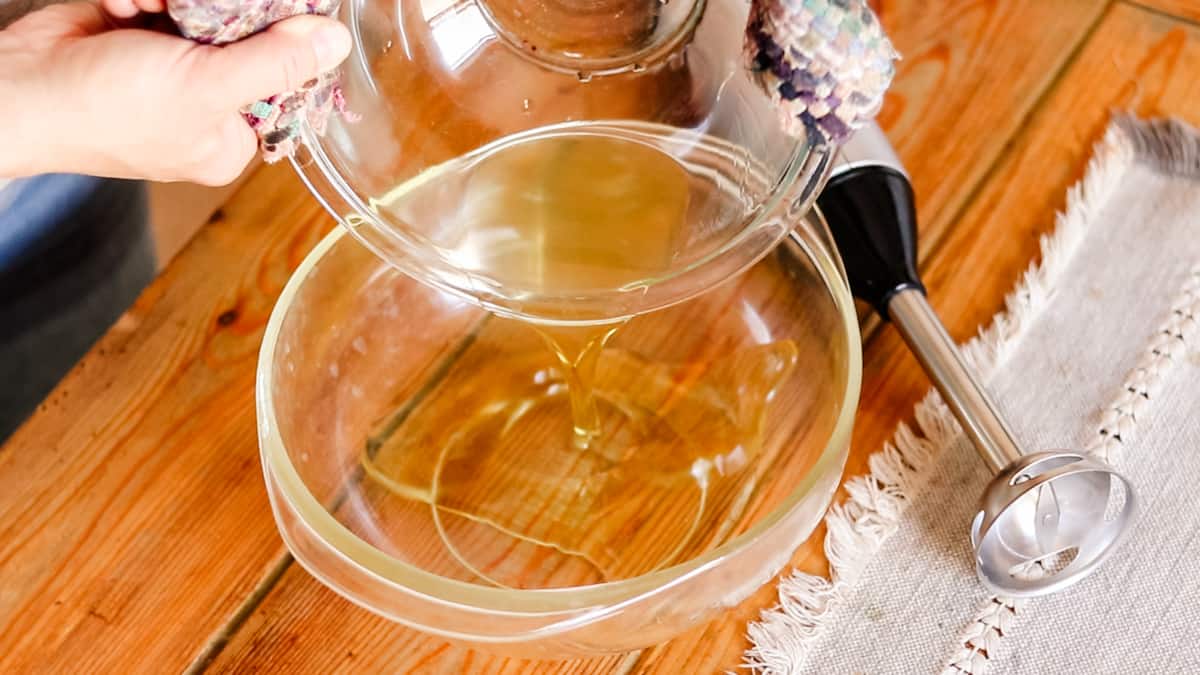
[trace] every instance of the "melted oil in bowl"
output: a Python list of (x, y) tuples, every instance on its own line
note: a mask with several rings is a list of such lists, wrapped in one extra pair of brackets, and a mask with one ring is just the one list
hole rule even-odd
[[(369, 476), (399, 496), (429, 507), (448, 554), (479, 581), (510, 587), (573, 585), (629, 578), (675, 563), (686, 550), (723, 542), (755, 487), (769, 401), (796, 369), (796, 344), (785, 340), (739, 349), (713, 362), (665, 365), (621, 348), (598, 349), (588, 377), (572, 377), (563, 361), (537, 351), (483, 365), (487, 372), (446, 385), (445, 397), (437, 397), (409, 413), (402, 430), (375, 438), (364, 460)], [(513, 555), (513, 548), (545, 548), (542, 560), (557, 569), (528, 566), (532, 553)], [(513, 335), (529, 329), (510, 321), (493, 331)], [(583, 385), (588, 401), (581, 420), (576, 387)]]

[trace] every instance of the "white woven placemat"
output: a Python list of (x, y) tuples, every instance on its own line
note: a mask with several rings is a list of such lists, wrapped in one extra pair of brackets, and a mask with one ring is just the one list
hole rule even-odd
[(849, 482), (850, 501), (830, 510), (827, 544), (833, 580), (794, 573), (780, 583), (780, 605), (748, 628), (754, 645), (746, 664), (764, 673), (1097, 673), (1200, 672), (1200, 653), (1193, 644), (1200, 627), (1200, 135), (1181, 123), (1118, 118), (1097, 148), (1084, 180), (1073, 189), (1053, 235), (1043, 240), (1042, 263), (1030, 269), (1009, 299), (1007, 311), (965, 349), (1016, 430), (1020, 442), (1028, 449), (1082, 448), (1116, 464), (1133, 482), (1141, 500), (1133, 533), (1121, 550), (1091, 577), (1059, 595), (1022, 602), (992, 597), (975, 581), (967, 528), (987, 478), (986, 472), (935, 393), (917, 408), (918, 429), (899, 428), (893, 443), (871, 458), (872, 475)]

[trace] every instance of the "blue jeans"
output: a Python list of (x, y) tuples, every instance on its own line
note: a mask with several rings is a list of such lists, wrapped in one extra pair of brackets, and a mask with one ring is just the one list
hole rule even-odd
[(154, 246), (149, 228), (145, 186), (139, 182), (66, 175), (47, 175), (19, 181), (0, 190), (0, 442), (7, 438), (29, 415), (61, 379), (137, 297), (155, 275)]

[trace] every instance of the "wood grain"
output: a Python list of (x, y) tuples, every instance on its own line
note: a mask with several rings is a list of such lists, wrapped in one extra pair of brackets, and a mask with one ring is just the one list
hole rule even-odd
[[(199, 657), (264, 579), (272, 579), (285, 559), (261, 482), (255, 430), (254, 374), (264, 325), (287, 278), (333, 221), (311, 198), (288, 168), (272, 167), (258, 171), (236, 197), (161, 276), (0, 453), (0, 672), (76, 668), (100, 671), (183, 669)], [(411, 282), (385, 297), (362, 279), (367, 263), (382, 264), (347, 237), (345, 244), (361, 257), (346, 261), (349, 270), (323, 265), (321, 282), (359, 287), (358, 306), (326, 308), (312, 300), (303, 320), (352, 325), (358, 314), (404, 310), (406, 319), (429, 326), (403, 345), (387, 345), (371, 334), (349, 344), (336, 330), (323, 333), (324, 340), (292, 346), (292, 356), (305, 365), (331, 353), (324, 366), (373, 369), (377, 379), (356, 378), (357, 386), (385, 386), (397, 396), (410, 399), (483, 312), (471, 306), (451, 321), (429, 322), (425, 288)], [(321, 415), (297, 416), (314, 423), (302, 431), (310, 442), (336, 448), (340, 428), (371, 412), (363, 406), (347, 406), (334, 425)], [(365, 354), (388, 348), (418, 356), (384, 369), (363, 365)], [(299, 387), (289, 387), (290, 403), (308, 411), (316, 409)], [(175, 626), (149, 640), (136, 639), (147, 626)], [(348, 384), (327, 393), (333, 401), (354, 396)], [(318, 481), (310, 484), (317, 493), (330, 497), (335, 487)], [(63, 645), (90, 645), (86, 652), (74, 653)]]
[[(252, 401), (254, 359), (265, 317), (289, 272), (329, 223), (284, 168), (262, 170), (225, 208), (225, 219), (203, 230), (125, 318), (68, 378), (42, 409), (0, 452), (0, 672), (179, 670), (202, 652), (282, 560), (257, 468)], [(1075, 179), (1112, 106), (1195, 117), (1200, 50), (1195, 29), (1125, 6), (1115, 6), (1043, 108), (1024, 122), (1055, 64), (1063, 64), (1097, 5), (1082, 3), (957, 3), (948, 10), (917, 2), (883, 4), (884, 16), (909, 58), (885, 120), (918, 181), (927, 241), (945, 239), (925, 266), (934, 301), (957, 337), (965, 337), (1000, 306), (999, 299), (1036, 249), (1035, 234), (1049, 228), (1066, 186)], [(398, 670), (400, 664), (415, 672), (620, 672), (636, 666), (630, 658), (551, 664), (506, 661), (455, 648), (377, 619), (333, 596), (293, 565), (250, 616), (214, 668), (303, 672)], [(852, 469), (880, 444), (928, 385), (892, 333), (883, 331), (869, 346)], [(641, 656), (636, 668), (664, 672), (702, 672), (737, 666), (745, 621), (773, 599), (770, 588), (726, 617)], [(1017, 129), (1027, 129), (956, 228), (947, 225)], [(794, 558), (801, 567), (819, 572), (825, 563), (812, 545)], [(960, 123), (973, 133), (948, 133)], [(353, 628), (321, 633), (344, 622)]]
[[(267, 509), (254, 444), (253, 376), (261, 330), (282, 284), (318, 235), (333, 224), (311, 200), (240, 199), (227, 205), (225, 218), (206, 228), (58, 387), (27, 424), (0, 451), (0, 665), (0, 672), (51, 670), (84, 672), (183, 669), (281, 558), (282, 551)], [(254, 194), (295, 195), (297, 181), (282, 167), (259, 172), (245, 189)]]

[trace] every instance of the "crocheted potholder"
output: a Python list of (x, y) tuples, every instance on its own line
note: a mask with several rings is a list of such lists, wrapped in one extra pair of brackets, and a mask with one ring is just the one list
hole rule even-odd
[(874, 117), (882, 104), (883, 97), (894, 75), (894, 61), (899, 57), (870, 7), (862, 0), (754, 0), (746, 33), (744, 50), (749, 66), (756, 71), (760, 86), (775, 102), (786, 128), (795, 134), (818, 134), (818, 140), (843, 141), (857, 128)]
[[(183, 36), (204, 44), (222, 45), (250, 36), (263, 30), (273, 23), (295, 15), (308, 14), (331, 15), (338, 10), (339, 0), (167, 0), (168, 12)], [(335, 111), (349, 117), (336, 74), (331, 72), (310, 80), (294, 91), (280, 93), (245, 107), (241, 112), (258, 136), (261, 153), (268, 163), (294, 154), (298, 142), (300, 121), (304, 119), (316, 133), (323, 134), (329, 117)]]
[[(840, 142), (877, 113), (894, 74), (894, 59), (899, 58), (872, 11), (863, 0), (754, 0), (745, 39), (745, 54), (749, 66), (756, 71), (759, 83), (775, 103), (790, 133), (816, 135), (815, 141)], [(255, 34), (275, 22), (301, 13), (333, 15), (341, 0), (167, 0), (169, 13), (184, 36), (202, 43), (221, 45)], [(300, 120), (305, 119), (317, 134), (323, 133), (329, 117), (335, 110), (350, 119), (335, 73), (327, 73), (307, 82), (297, 91), (281, 93), (246, 107), (242, 113), (259, 137), (263, 156), (269, 163), (292, 154), (298, 142)]]

